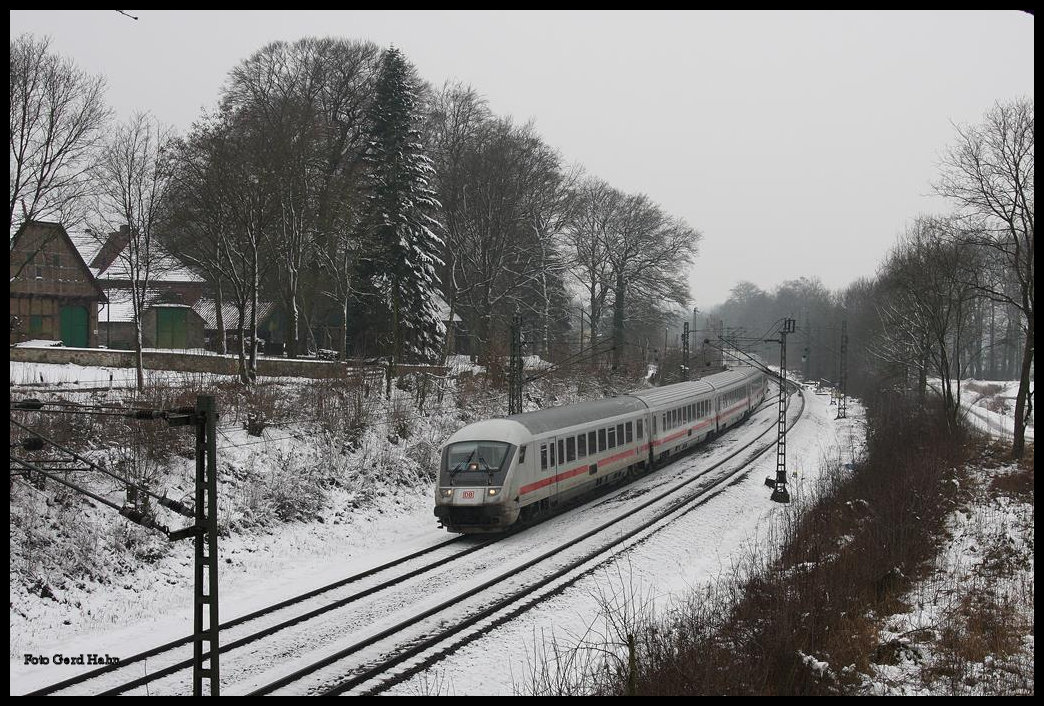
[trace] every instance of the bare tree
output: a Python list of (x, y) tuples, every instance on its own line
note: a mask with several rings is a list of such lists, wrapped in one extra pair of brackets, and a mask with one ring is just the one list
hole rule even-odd
[(214, 173), (211, 154), (218, 127), (213, 117), (205, 116), (194, 125), (190, 137), (175, 140), (171, 146), (170, 156), (173, 161), (172, 177), (166, 208), (168, 216), (160, 233), (161, 240), (185, 261), (205, 273), (215, 295), (218, 336), (217, 351), (223, 355), (227, 352), (222, 308), (225, 283), (219, 264), (219, 250), (217, 246), (223, 218), (219, 199), (215, 197), (218, 187), (212, 180)]
[(968, 284), (968, 272), (979, 268), (975, 249), (966, 243), (950, 237), (953, 221), (944, 219), (920, 218), (893, 251), (882, 272), (882, 280), (889, 295), (879, 305), (882, 327), (873, 349), (880, 358), (902, 367), (914, 369), (918, 376), (917, 388), (920, 395), (925, 395), (928, 373), (939, 378), (945, 421), (953, 429), (959, 421), (961, 379), (967, 363), (962, 355), (969, 313), (976, 295), (973, 287)]
[[(445, 244), (441, 280), (447, 303), (449, 321), (453, 322), (458, 306), (458, 291), (464, 283), (458, 281), (461, 274), (458, 270), (458, 245), (463, 242), (469, 201), (467, 170), (468, 155), (474, 144), (482, 125), (491, 119), (491, 114), (484, 99), (472, 87), (457, 83), (448, 83), (432, 96), (429, 112), (427, 129), (436, 170), (436, 185), (442, 207), (441, 236)], [(443, 359), (449, 355), (452, 336), (446, 335)]]
[(1034, 115), (1032, 98), (996, 104), (978, 125), (957, 128), (958, 140), (945, 156), (942, 174), (936, 186), (938, 193), (956, 200), (967, 223), (959, 236), (978, 246), (1003, 268), (1006, 276), (1000, 279), (985, 277), (986, 269), (971, 273), (971, 282), (983, 296), (1000, 303), (1013, 306), (1021, 313), (1023, 330), (1025, 336), (1016, 402), (1012, 458), (1021, 458), (1024, 452), (1026, 425), (1032, 417), (1031, 373), (1033, 368), (1034, 338)]
[(607, 300), (611, 290), (611, 265), (606, 248), (611, 239), (609, 235), (619, 215), (619, 209), (625, 199), (625, 195), (598, 178), (591, 178), (586, 180), (577, 188), (572, 216), (564, 235), (564, 241), (568, 250), (571, 276), (583, 290), (589, 312), (591, 348), (594, 349)]
[(172, 136), (171, 130), (158, 124), (147, 114), (139, 113), (116, 129), (112, 137), (103, 150), (99, 166), (97, 217), (102, 225), (98, 233), (124, 229), (127, 243), (117, 256), (129, 285), (133, 311), (138, 389), (144, 389), (142, 315), (150, 294), (150, 282), (163, 262), (163, 254), (156, 237), (160, 216), (160, 208), (171, 180), (169, 161), (166, 157), (166, 147)]
[(252, 131), (264, 148), (256, 157), (273, 192), (277, 218), (263, 233), (269, 254), (277, 260), (281, 295), (290, 321), (289, 353), (294, 356), (306, 343), (307, 333), (302, 329), (307, 310), (314, 308), (315, 290), (326, 291), (345, 304), (350, 288), (338, 281), (334, 286), (315, 275), (317, 262), (324, 265), (328, 274), (347, 279), (345, 254), (351, 252), (352, 225), (355, 221), (353, 193), (361, 174), (367, 107), (370, 103), (379, 54), (376, 45), (343, 40), (307, 38), (294, 43), (275, 42), (266, 46), (231, 71), (221, 109), (235, 116), (236, 129)]
[[(273, 268), (272, 258), (262, 256), (266, 233), (275, 227), (277, 210), (275, 190), (263, 162), (264, 140), (258, 133), (225, 124), (212, 154), (213, 181), (218, 187), (214, 195), (219, 199), (222, 218), (215, 236), (218, 258), (217, 263), (229, 283), (238, 314), (239, 345), (237, 352), (241, 382), (249, 384), (256, 380), (257, 360), (257, 319), (262, 278)], [(231, 120), (236, 116), (225, 114), (225, 120)], [(249, 331), (249, 352), (248, 346), (246, 331)]]
[(544, 324), (551, 312), (548, 302), (561, 279), (564, 267), (557, 259), (557, 243), (565, 206), (561, 192), (564, 188), (558, 155), (539, 139), (531, 125), (516, 126), (510, 120), (489, 117), (474, 95), (464, 92), (452, 97), (438, 109), (448, 116), (435, 143), (439, 198), (444, 210), (445, 267), (442, 282), (447, 282), (452, 310), (459, 311), (485, 355), (494, 353), (495, 344), (517, 310)]
[(10, 171), (9, 228), (12, 235), (20, 224), (29, 220), (56, 220), (68, 228), (81, 220), (90, 181), (90, 170), (103, 128), (111, 115), (104, 103), (105, 80), (101, 77), (93, 77), (78, 69), (72, 61), (61, 57), (51, 51), (49, 39), (24, 34), (10, 41)]
[(627, 308), (632, 298), (659, 303), (673, 302), (686, 307), (689, 300), (689, 290), (684, 278), (684, 272), (695, 256), (701, 235), (682, 220), (671, 217), (645, 195), (628, 196), (623, 206), (617, 227), (606, 232), (604, 250), (611, 265), (613, 300), (613, 369), (619, 366), (624, 344), (624, 330)]

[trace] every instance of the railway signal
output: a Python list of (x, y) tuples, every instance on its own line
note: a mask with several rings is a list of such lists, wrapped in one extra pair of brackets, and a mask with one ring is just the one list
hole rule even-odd
[(771, 500), (782, 503), (790, 503), (790, 496), (786, 486), (786, 338), (787, 334), (792, 333), (796, 330), (796, 323), (795, 319), (788, 318), (784, 320), (779, 339), (768, 339), (780, 344), (779, 391), (779, 396), (777, 432), (777, 466), (775, 479), (767, 478), (766, 485), (773, 488)]
[(847, 375), (847, 347), (848, 343), (847, 326), (847, 320), (843, 320), (841, 331), (840, 362), (839, 388), (838, 409), (836, 419), (841, 419), (846, 418), (846, 397)]

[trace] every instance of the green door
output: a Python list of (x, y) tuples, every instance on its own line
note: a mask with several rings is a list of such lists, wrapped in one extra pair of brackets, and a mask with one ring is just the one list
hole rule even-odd
[(156, 344), (157, 348), (185, 348), (187, 341), (187, 323), (186, 308), (156, 308), (156, 315), (157, 329)]
[(84, 348), (88, 346), (88, 313), (85, 307), (79, 306), (63, 306), (60, 311), (60, 333), (63, 344), (69, 347), (80, 347)]

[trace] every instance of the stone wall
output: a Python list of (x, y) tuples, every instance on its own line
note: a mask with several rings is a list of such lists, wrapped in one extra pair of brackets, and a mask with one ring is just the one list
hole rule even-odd
[[(70, 363), (86, 366), (117, 367), (135, 367), (135, 351), (103, 349), (89, 349), (58, 347), (11, 347), (10, 352), (10, 361), (63, 364)], [(201, 372), (232, 375), (237, 375), (237, 360), (235, 356), (223, 356), (215, 354), (198, 354), (157, 350), (145, 350), (143, 354), (144, 368), (152, 370), (167, 370), (185, 372)], [(362, 367), (362, 361), (351, 361), (347, 363), (306, 359), (292, 359), (259, 357), (257, 366), (259, 377), (301, 377), (317, 379), (342, 376), (350, 370), (356, 371)], [(440, 375), (447, 373), (444, 366), (399, 365), (396, 370), (399, 375), (415, 372), (424, 372)]]

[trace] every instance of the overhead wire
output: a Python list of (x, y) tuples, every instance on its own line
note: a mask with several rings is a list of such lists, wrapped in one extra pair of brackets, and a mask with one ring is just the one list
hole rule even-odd
[[(60, 444), (52, 439), (41, 434), (16, 420), (12, 419), (9, 421), (16, 426), (32, 434), (77, 460), (88, 465), (89, 469), (99, 471), (126, 486), (154, 498), (158, 501), (165, 503), (168, 501), (165, 495), (161, 496), (151, 491), (143, 485), (122, 477), (102, 466), (97, 464)], [(19, 461), (23, 463), (29, 462)]]

